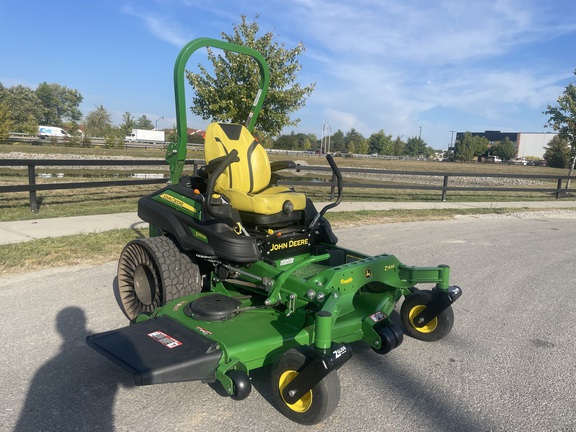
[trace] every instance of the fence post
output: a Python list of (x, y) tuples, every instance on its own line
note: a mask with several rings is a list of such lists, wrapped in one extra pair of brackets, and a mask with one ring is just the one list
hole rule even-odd
[[(34, 213), (38, 211), (36, 191), (31, 189), (29, 192), (30, 211)], [(35, 179), (35, 166), (33, 165), (29, 165), (28, 168), (28, 182), (30, 186), (34, 186), (36, 184)]]
[(556, 199), (559, 199), (560, 195), (560, 191), (562, 187), (562, 180), (563, 179), (559, 178), (557, 184), (557, 188), (555, 196), (556, 196)]
[(448, 181), (449, 176), (445, 175), (443, 179), (442, 199), (443, 202), (447, 201), (446, 200), (447, 191)]

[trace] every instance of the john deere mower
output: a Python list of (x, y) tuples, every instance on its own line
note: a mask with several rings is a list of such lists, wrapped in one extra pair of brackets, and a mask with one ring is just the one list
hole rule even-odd
[[(271, 385), (277, 410), (301, 425), (319, 423), (332, 413), (339, 403), (340, 387), (337, 371), (352, 357), (351, 343), (365, 342), (378, 354), (385, 354), (402, 344), (404, 334), (423, 341), (438, 341), (451, 331), (454, 319), (451, 305), (462, 294), (459, 287), (449, 285), (450, 267), (418, 267), (405, 265), (389, 253), (372, 256), (337, 246), (337, 238), (324, 215), (342, 200), (343, 177), (331, 156), (326, 158), (337, 180), (338, 198), (318, 212), (306, 195), (277, 184), (280, 169), (297, 169), (295, 162), (270, 162), (266, 151), (252, 134), (269, 86), (269, 71), (263, 55), (249, 48), (203, 37), (186, 44), (176, 60), (174, 75), (178, 141), (168, 146), (166, 158), (171, 170), (169, 185), (139, 200), (138, 215), (150, 225), (150, 236), (127, 243), (119, 259), (117, 279), (121, 308), (131, 325), (87, 337), (87, 344), (134, 375), (137, 386), (195, 380), (209, 383), (218, 381), (233, 399), (244, 399), (251, 393), (250, 371), (272, 364)], [(251, 57), (259, 67), (260, 87), (245, 124), (212, 123), (207, 127), (205, 139), (205, 165), (190, 175), (183, 175), (187, 149), (187, 130), (184, 79), (186, 63), (194, 51), (207, 46)], [(390, 317), (401, 299), (400, 324)], [(435, 284), (432, 290), (417, 290), (419, 283)]]

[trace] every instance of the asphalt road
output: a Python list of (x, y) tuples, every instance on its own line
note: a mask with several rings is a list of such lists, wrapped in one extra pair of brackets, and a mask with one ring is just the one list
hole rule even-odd
[(425, 343), (406, 337), (403, 346), (383, 357), (360, 344), (354, 344), (355, 355), (339, 372), (343, 394), (338, 409), (325, 423), (311, 427), (298, 426), (280, 415), (274, 407), (269, 388), (269, 367), (252, 373), (254, 389), (248, 400), (235, 401), (225, 396), (217, 384), (212, 386), (198, 382), (134, 387), (131, 376), (86, 346), (85, 335), (126, 325), (112, 293), (115, 262), (98, 267), (54, 269), (0, 279), (0, 303), (4, 311), (0, 382), (0, 430), (99, 431), (245, 431), (353, 430), (364, 431), (576, 431), (576, 343), (573, 331), (574, 307), (573, 295), (576, 254), (576, 219), (544, 213), (536, 217), (464, 217), (453, 221), (393, 224), (339, 229), (340, 244), (371, 254), (393, 252), (403, 263), (417, 265), (449, 264), (452, 268), (452, 282), (463, 287), (463, 297), (454, 305), (455, 323), (452, 333), (439, 343)]

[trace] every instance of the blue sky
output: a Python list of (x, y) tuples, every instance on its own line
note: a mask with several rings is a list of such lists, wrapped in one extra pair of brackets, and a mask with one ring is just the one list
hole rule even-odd
[[(546, 118), (542, 113), (547, 104), (554, 104), (566, 85), (576, 79), (576, 2), (572, 0), (271, 0), (91, 0), (5, 0), (0, 3), (0, 81), (7, 87), (20, 84), (35, 88), (40, 82), (56, 83), (78, 90), (85, 97), (80, 109), (86, 114), (101, 104), (108, 110), (117, 124), (126, 110), (137, 116), (145, 114), (161, 128), (171, 127), (175, 122), (172, 74), (175, 59), (183, 45), (197, 37), (220, 38), (220, 32), (230, 33), (243, 13), (251, 20), (257, 14), (262, 32), (272, 31), (280, 42), (292, 47), (301, 40), (307, 50), (301, 57), (302, 69), (298, 78), (303, 84), (316, 83), (316, 88), (304, 107), (293, 115), (301, 119), (299, 125), (286, 130), (321, 135), (323, 122), (330, 123), (332, 132), (354, 128), (367, 136), (382, 129), (389, 135), (421, 136), (432, 147), (439, 149), (449, 146), (452, 131), (480, 131), (487, 130), (543, 132)], [(207, 122), (189, 116), (189, 126), (203, 128)], [(205, 59), (199, 53), (191, 58), (190, 67)]]

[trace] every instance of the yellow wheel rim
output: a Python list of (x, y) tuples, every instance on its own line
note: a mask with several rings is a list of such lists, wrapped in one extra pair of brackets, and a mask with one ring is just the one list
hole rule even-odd
[(287, 370), (280, 376), (279, 383), (279, 388), (282, 399), (290, 409), (296, 412), (300, 413), (304, 413), (311, 407), (313, 398), (311, 390), (306, 393), (301, 399), (292, 404), (287, 403), (283, 398), (282, 393), (284, 389), (298, 374), (298, 372), (291, 370)]
[(434, 331), (438, 325), (438, 321), (437, 316), (429, 322), (429, 323), (422, 327), (417, 327), (414, 321), (415, 317), (423, 311), (427, 306), (419, 305), (412, 308), (409, 313), (409, 321), (413, 328), (419, 332), (424, 333), (430, 333)]

